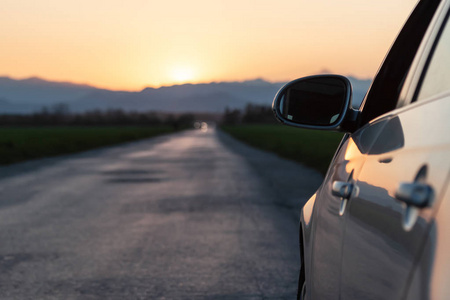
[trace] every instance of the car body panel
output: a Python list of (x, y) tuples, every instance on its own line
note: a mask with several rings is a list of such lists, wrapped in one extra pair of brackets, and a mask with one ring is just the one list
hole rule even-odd
[(450, 190), (449, 186), (450, 180), (450, 172), (446, 179), (445, 189), (439, 202), (436, 216), (432, 220), (426, 240), (424, 242), (424, 248), (422, 254), (418, 259), (407, 290), (404, 299), (413, 300), (442, 299), (450, 299), (450, 286), (449, 282), (450, 274), (450, 245), (450, 237), (448, 233), (450, 230)]
[[(423, 299), (427, 299), (428, 295), (432, 299), (450, 299), (450, 286), (449, 282), (450, 274), (450, 223), (450, 172), (447, 180), (446, 189), (443, 193), (442, 198), (429, 235), (429, 242), (426, 243), (428, 251), (424, 251), (423, 257), (419, 261), (414, 274), (418, 285), (424, 285), (423, 290), (425, 291)], [(415, 286), (413, 281), (409, 290), (414, 291)], [(408, 295), (412, 294), (410, 291)]]

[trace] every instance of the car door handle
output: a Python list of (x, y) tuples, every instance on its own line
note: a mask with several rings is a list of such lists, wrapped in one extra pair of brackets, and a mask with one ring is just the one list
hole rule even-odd
[(395, 198), (409, 205), (422, 208), (430, 206), (434, 197), (434, 192), (432, 187), (426, 184), (417, 182), (409, 183), (403, 183), (405, 182), (399, 184), (395, 194)]
[(335, 196), (340, 197), (345, 199), (349, 199), (352, 193), (354, 186), (352, 183), (348, 182), (338, 181), (334, 181), (332, 187), (332, 194)]

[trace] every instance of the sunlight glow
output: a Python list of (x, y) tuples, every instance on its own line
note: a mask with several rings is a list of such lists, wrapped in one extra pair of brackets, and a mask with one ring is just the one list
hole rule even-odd
[(171, 76), (176, 83), (184, 83), (192, 81), (194, 78), (194, 73), (192, 68), (185, 66), (176, 66), (178, 67), (174, 67), (171, 71)]

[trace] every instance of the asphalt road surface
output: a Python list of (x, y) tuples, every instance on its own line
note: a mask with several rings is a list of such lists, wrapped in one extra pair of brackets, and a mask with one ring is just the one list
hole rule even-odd
[(247, 147), (215, 129), (206, 131), (188, 131), (138, 142), (62, 157), (33, 161), (0, 168), (0, 299), (295, 299), (298, 267), (298, 209), (312, 194), (321, 182), (321, 176), (314, 171), (264, 152)]

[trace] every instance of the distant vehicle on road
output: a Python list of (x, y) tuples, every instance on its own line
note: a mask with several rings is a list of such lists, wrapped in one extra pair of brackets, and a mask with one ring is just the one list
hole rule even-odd
[(194, 128), (196, 129), (200, 129), (201, 131), (206, 132), (208, 129), (208, 123), (204, 122), (195, 122), (194, 124)]
[(304, 128), (341, 131), (346, 133), (332, 161), (322, 185), (301, 210), (300, 245), (301, 266), (298, 299), (450, 299), (450, 60), (450, 1), (423, 0), (418, 3), (389, 51), (359, 109), (351, 108), (352, 87), (348, 79), (337, 75), (317, 75), (294, 80), (283, 87), (274, 98), (273, 107), (276, 117), (284, 124)]

